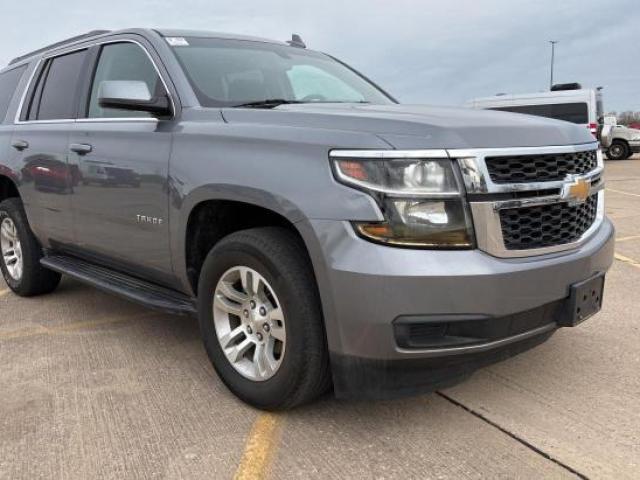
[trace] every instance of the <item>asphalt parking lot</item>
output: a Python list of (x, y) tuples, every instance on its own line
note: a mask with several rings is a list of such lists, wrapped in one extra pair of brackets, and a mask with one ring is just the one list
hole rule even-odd
[(640, 157), (631, 160), (607, 163), (607, 210), (617, 227), (616, 260), (607, 278), (604, 311), (577, 328), (561, 330), (541, 347), (479, 372), (465, 383), (442, 392), (403, 400), (373, 403), (344, 403), (327, 397), (314, 404), (283, 414), (265, 414), (247, 407), (228, 392), (216, 376), (201, 345), (196, 320), (155, 313), (67, 279), (55, 294), (33, 299), (17, 298), (0, 282), (0, 479), (67, 478), (215, 478), (576, 478), (640, 478)]

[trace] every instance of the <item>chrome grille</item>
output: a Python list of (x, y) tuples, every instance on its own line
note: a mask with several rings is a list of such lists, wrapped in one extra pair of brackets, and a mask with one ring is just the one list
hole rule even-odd
[[(563, 251), (578, 247), (598, 230), (604, 219), (604, 183), (602, 179), (603, 167), (602, 156), (595, 142), (591, 144), (541, 147), (490, 148), (448, 150), (450, 157), (457, 159), (464, 182), (473, 219), (475, 236), (478, 247), (489, 254), (503, 258), (532, 256)], [(588, 189), (585, 193), (585, 183)]]
[(591, 171), (597, 167), (597, 156), (595, 150), (587, 151), (566, 153), (530, 155), (506, 156), (486, 157), (485, 161), (491, 180), (498, 184), (511, 183), (538, 182), (563, 180), (569, 174), (583, 174)]
[(597, 209), (597, 195), (591, 195), (584, 204), (570, 205), (566, 203), (558, 203), (500, 210), (500, 218), (502, 234), (505, 247), (509, 250), (521, 250), (561, 245), (577, 241), (589, 229), (596, 219)]

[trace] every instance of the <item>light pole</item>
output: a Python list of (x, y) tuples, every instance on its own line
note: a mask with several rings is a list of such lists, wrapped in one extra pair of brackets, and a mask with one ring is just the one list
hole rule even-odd
[(554, 40), (550, 40), (549, 42), (551, 45), (551, 59), (550, 80), (550, 91), (553, 86), (554, 67), (554, 63), (555, 45), (559, 42)]

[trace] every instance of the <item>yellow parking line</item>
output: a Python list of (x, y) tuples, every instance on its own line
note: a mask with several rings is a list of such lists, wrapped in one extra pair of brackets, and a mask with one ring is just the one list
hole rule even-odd
[(636, 197), (640, 197), (640, 194), (637, 194), (619, 190), (608, 188), (607, 188), (604, 190), (612, 192), (626, 195)]
[(3, 289), (5, 290), (0, 290), (0, 297), (7, 295), (7, 294), (11, 292), (10, 291), (9, 289)]
[(96, 320), (72, 323), (72, 324), (53, 327), (40, 326), (5, 332), (0, 332), (0, 340), (4, 340), (29, 337), (41, 335), (53, 335), (75, 331), (110, 324), (118, 323), (135, 320), (153, 315), (153, 312), (146, 312), (138, 315), (119, 317), (108, 317)]
[(640, 263), (629, 257), (627, 257), (623, 255), (616, 252), (614, 256), (616, 259), (623, 262), (631, 265), (637, 268), (640, 268)]
[(640, 239), (640, 235), (632, 235), (634, 236), (621, 237), (616, 239), (616, 242), (623, 242), (633, 240)]
[(256, 420), (246, 442), (245, 449), (239, 465), (234, 476), (234, 480), (260, 480), (268, 477), (278, 444), (281, 421), (281, 417), (272, 413), (262, 413)]

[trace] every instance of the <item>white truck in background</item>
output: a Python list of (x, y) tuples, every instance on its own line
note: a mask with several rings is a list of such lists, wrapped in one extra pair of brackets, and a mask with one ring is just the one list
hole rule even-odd
[(603, 123), (604, 112), (601, 89), (584, 89), (577, 83), (554, 85), (550, 91), (520, 94), (499, 94), (490, 97), (476, 98), (465, 102), (466, 107), (477, 109), (488, 109), (533, 115), (562, 120), (581, 125), (590, 130), (594, 137), (598, 138), (599, 125)]
[(602, 150), (610, 160), (623, 160), (629, 158), (635, 153), (640, 153), (640, 130), (630, 128), (617, 124), (614, 117), (604, 117), (602, 94), (601, 88), (595, 89), (584, 89), (577, 83), (564, 84), (554, 85), (551, 91), (521, 94), (498, 94), (494, 96), (473, 99), (466, 102), (465, 107), (477, 109), (488, 109), (533, 115), (562, 120), (585, 126), (600, 141)]
[(608, 137), (607, 144), (603, 145), (603, 149), (610, 160), (622, 160), (627, 159), (636, 153), (640, 153), (640, 130), (621, 125), (616, 125), (611, 126), (609, 135), (603, 135), (603, 138)]

